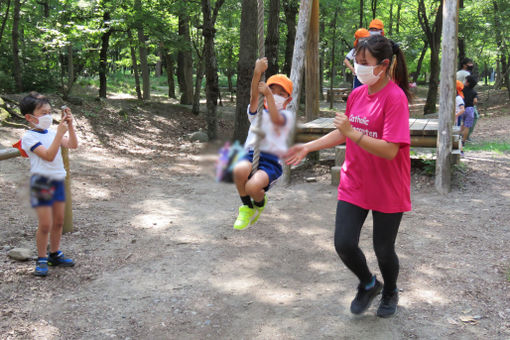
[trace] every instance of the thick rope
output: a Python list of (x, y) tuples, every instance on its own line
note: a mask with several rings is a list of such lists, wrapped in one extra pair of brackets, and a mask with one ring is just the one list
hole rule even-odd
[[(261, 130), (262, 119), (264, 104), (264, 97), (259, 94), (259, 99), (257, 113), (257, 121), (256, 128), (252, 127), (251, 130), (256, 136), (254, 148), (252, 167), (252, 176), (258, 169), (260, 154), (260, 144), (261, 140), (265, 137), (265, 133)], [(258, 46), (259, 58), (263, 58), (265, 54), (264, 39), (264, 4), (263, 0), (258, 0)], [(265, 81), (265, 75), (262, 73), (260, 81)]]

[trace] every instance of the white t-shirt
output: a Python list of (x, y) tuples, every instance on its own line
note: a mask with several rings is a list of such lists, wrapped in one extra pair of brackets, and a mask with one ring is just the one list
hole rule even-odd
[(457, 80), (462, 81), (460, 82), (464, 83), (466, 77), (470, 75), (471, 73), (469, 71), (461, 69), (462, 70), (457, 71), (456, 76)]
[(349, 53), (346, 56), (346, 58), (352, 61), (355, 57), (355, 49), (353, 49), (355, 48), (351, 49)]
[[(279, 113), (283, 115), (285, 119), (285, 124), (281, 126), (275, 126), (271, 120), (269, 112), (264, 108), (262, 115), (261, 129), (266, 133), (265, 138), (262, 139), (260, 143), (260, 151), (273, 154), (279, 157), (283, 156), (288, 151), (287, 140), (288, 136), (294, 124), (294, 116), (291, 111), (285, 110), (280, 110)], [(256, 134), (251, 131), (250, 128), (244, 147), (249, 150), (254, 148), (256, 139)], [(247, 113), (251, 126), (257, 126), (257, 121), (259, 118), (259, 114), (250, 112), (250, 107), (248, 104)]]
[(33, 130), (28, 130), (21, 139), (21, 146), (26, 153), (28, 154), (31, 166), (31, 174), (35, 174), (44, 176), (54, 180), (64, 180), (66, 176), (66, 171), (64, 168), (60, 146), (53, 161), (49, 162), (41, 158), (32, 151), (36, 149), (35, 148), (41, 145), (48, 149), (51, 145), (56, 135), (56, 131), (50, 130), (39, 131)]

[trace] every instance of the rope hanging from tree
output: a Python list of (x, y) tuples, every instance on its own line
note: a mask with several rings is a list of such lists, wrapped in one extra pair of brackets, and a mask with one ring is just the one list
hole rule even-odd
[[(261, 129), (263, 109), (264, 107), (264, 97), (259, 94), (259, 99), (257, 113), (257, 122), (256, 127), (251, 126), (251, 130), (256, 136), (253, 155), (252, 168), (252, 176), (258, 169), (260, 154), (260, 144), (261, 140), (265, 137), (265, 133)], [(258, 0), (258, 46), (259, 58), (263, 58), (265, 54), (264, 39), (264, 4), (263, 0)], [(262, 73), (260, 81), (265, 81), (265, 75)]]

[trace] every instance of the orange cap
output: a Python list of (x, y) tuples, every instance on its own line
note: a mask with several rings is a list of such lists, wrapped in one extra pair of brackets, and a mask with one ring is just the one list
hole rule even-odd
[(275, 84), (282, 86), (282, 87), (291, 97), (293, 89), (293, 84), (292, 82), (286, 75), (282, 74), (276, 74), (272, 76), (266, 82), (268, 86)]
[(378, 19), (374, 19), (370, 22), (369, 29), (374, 28), (379, 30), (383, 30), (384, 29), (384, 25), (382, 21)]
[(360, 28), (357, 30), (356, 31), (354, 35), (355, 37), (354, 45), (356, 48), (359, 39), (362, 38), (368, 37), (370, 36), (370, 32), (366, 29), (364, 28)]
[(461, 96), (463, 99), (464, 97), (463, 91), (464, 85), (461, 81), (457, 80), (456, 83), (457, 94)]

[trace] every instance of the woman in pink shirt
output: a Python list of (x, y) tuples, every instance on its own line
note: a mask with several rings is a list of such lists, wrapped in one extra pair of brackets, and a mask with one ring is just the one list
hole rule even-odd
[[(359, 79), (364, 85), (353, 90), (348, 99), (345, 113), (337, 113), (334, 122), (336, 130), (321, 138), (308, 143), (295, 145), (288, 152), (286, 158), (287, 164), (297, 164), (310, 152), (346, 143), (346, 151), (345, 160), (341, 170), (336, 217), (335, 242), (335, 249), (344, 263), (359, 279), (358, 291), (351, 305), (351, 313), (362, 314), (382, 289), (382, 297), (377, 312), (378, 317), (390, 317), (396, 313), (398, 298), (397, 280), (399, 269), (399, 262), (394, 245), (403, 213), (411, 210), (410, 191), (410, 158), (409, 151), (410, 143), (408, 98), (410, 98), (407, 69), (404, 56), (398, 45), (383, 36), (375, 35), (359, 43), (356, 49), (355, 68)], [(360, 232), (369, 210), (373, 212), (373, 242), (375, 252), (384, 283), (379, 282), (369, 269), (364, 255), (358, 245)]]

